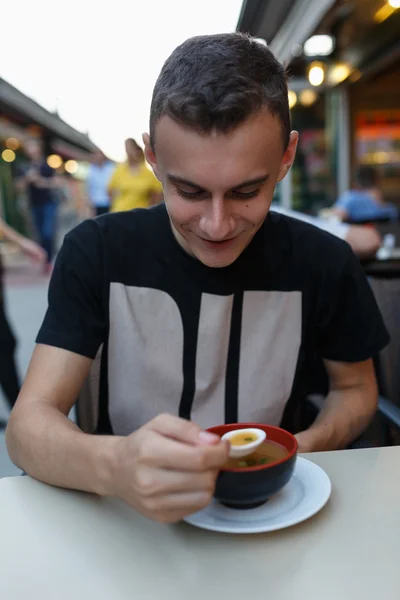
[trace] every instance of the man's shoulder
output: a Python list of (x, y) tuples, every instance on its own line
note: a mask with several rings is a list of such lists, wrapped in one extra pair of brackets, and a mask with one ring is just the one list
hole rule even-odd
[(327, 267), (341, 269), (352, 253), (352, 251), (348, 243), (339, 237), (308, 222), (301, 221), (291, 216), (271, 211), (269, 217), (275, 231), (275, 237), (276, 243), (287, 244), (290, 248), (290, 255), (300, 266), (304, 267), (309, 266), (313, 269), (323, 269)]
[(87, 240), (93, 240), (93, 238), (101, 238), (111, 245), (118, 245), (123, 239), (127, 239), (134, 243), (138, 241), (149, 240), (154, 239), (154, 234), (156, 230), (159, 236), (168, 224), (165, 207), (162, 204), (154, 207), (150, 208), (111, 213), (106, 214), (93, 219), (86, 219), (65, 236), (70, 239), (83, 238)]
[(305, 243), (306, 247), (317, 244), (340, 248), (344, 249), (348, 248), (348, 244), (343, 240), (343, 235), (333, 235), (331, 227), (318, 226), (313, 221), (301, 220), (295, 216), (285, 214), (271, 210), (270, 214), (270, 218), (275, 227), (285, 229), (290, 236), (293, 242)]

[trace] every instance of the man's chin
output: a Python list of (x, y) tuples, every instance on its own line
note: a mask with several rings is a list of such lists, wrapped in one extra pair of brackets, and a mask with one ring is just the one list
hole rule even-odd
[(238, 258), (242, 252), (217, 253), (209, 252), (193, 252), (194, 256), (203, 264), (208, 267), (213, 268), (222, 268), (227, 267), (234, 263)]

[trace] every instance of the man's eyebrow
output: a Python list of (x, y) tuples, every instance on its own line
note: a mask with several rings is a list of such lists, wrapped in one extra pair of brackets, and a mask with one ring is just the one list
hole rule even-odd
[(245, 181), (231, 188), (236, 190), (245, 187), (262, 184), (263, 183), (268, 180), (270, 176), (269, 174), (264, 174), (266, 175), (260, 176), (260, 177)]
[(178, 176), (169, 173), (168, 172), (167, 177), (172, 183), (176, 183), (191, 187), (198, 190), (199, 189), (203, 189), (202, 186)]
[[(230, 189), (238, 190), (242, 188), (261, 184), (268, 180), (270, 176), (269, 174), (265, 174), (265, 175), (239, 183)], [(167, 177), (171, 182), (187, 186), (197, 190), (203, 190), (204, 188), (200, 185), (194, 182), (190, 181), (178, 176), (168, 173)]]

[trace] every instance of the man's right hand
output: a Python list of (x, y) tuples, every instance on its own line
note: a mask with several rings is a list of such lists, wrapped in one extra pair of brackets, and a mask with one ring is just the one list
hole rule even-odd
[(144, 515), (157, 521), (167, 523), (176, 522), (208, 505), (213, 495), (218, 472), (227, 460), (229, 452), (229, 444), (221, 441), (219, 437), (204, 431), (197, 424), (165, 413), (157, 417), (129, 436), (115, 439), (113, 450), (111, 485), (107, 493), (119, 497)]

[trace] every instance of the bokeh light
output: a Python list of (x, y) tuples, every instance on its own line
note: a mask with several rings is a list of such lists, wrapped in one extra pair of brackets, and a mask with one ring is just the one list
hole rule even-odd
[(299, 100), (302, 105), (308, 107), (306, 106), (311, 106), (317, 99), (318, 95), (317, 94), (314, 90), (309, 89), (305, 89), (303, 90), (302, 90), (299, 96)]
[(288, 94), (288, 98), (289, 108), (291, 109), (296, 105), (297, 101), (297, 95), (293, 90), (289, 90)]
[(58, 169), (62, 164), (62, 159), (59, 155), (55, 154), (54, 154), (47, 156), (47, 163), (50, 167), (54, 169)]
[(78, 170), (78, 165), (76, 161), (74, 160), (68, 160), (65, 164), (65, 170), (70, 174), (75, 174)]
[(16, 157), (16, 155), (14, 151), (10, 149), (4, 149), (1, 155), (3, 160), (6, 162), (10, 163), (14, 161)]
[(308, 75), (310, 84), (314, 86), (318, 86), (322, 84), (324, 81), (325, 77), (325, 73), (323, 68), (321, 64), (319, 63), (312, 63)]
[(332, 66), (328, 76), (330, 84), (336, 85), (344, 81), (350, 75), (352, 70), (351, 66), (345, 63), (339, 63)]
[(13, 151), (17, 150), (20, 146), (20, 144), (19, 140), (14, 137), (9, 137), (5, 142), (5, 146), (9, 149), (13, 150)]

